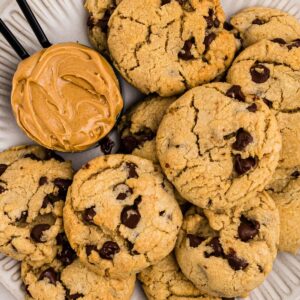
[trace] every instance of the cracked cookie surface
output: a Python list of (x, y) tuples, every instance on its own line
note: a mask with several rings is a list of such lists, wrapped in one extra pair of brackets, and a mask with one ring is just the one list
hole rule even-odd
[(230, 23), (233, 27), (233, 31), (241, 40), (244, 47), (245, 48), (255, 43), (264, 39), (271, 40), (275, 39), (279, 42), (285, 41), (286, 42), (290, 42), (300, 37), (300, 23), (295, 17), (285, 12), (278, 9), (262, 7), (251, 7), (243, 10), (238, 13), (231, 18)]
[(214, 83), (195, 88), (189, 91), (170, 106), (160, 125), (156, 138), (158, 158), (164, 171), (168, 178), (175, 186), (182, 197), (202, 208), (219, 209), (227, 209), (242, 201), (244, 196), (254, 192), (263, 190), (271, 178), (277, 165), (281, 148), (281, 138), (275, 118), (267, 106), (261, 100), (256, 97), (245, 95), (240, 86), (235, 86), (225, 83)]
[(185, 276), (181, 271), (179, 267), (173, 254), (172, 253), (160, 262), (144, 270), (138, 275), (138, 279), (142, 282), (142, 286), (148, 300), (187, 300), (191, 299), (198, 300), (221, 300), (221, 298), (212, 297), (203, 295), (203, 292), (196, 288), (194, 284), (189, 280)]
[(219, 0), (192, 0), (186, 1), (166, 0), (123, 0), (116, 8), (108, 23), (109, 27), (108, 45), (112, 59), (116, 67), (125, 79), (145, 94), (156, 93), (162, 96), (170, 96), (179, 94), (190, 88), (212, 80), (224, 72), (233, 59), (236, 49), (236, 43), (233, 35), (222, 28), (225, 18)]
[(1, 221), (0, 230), (0, 252), (1, 252), (17, 260), (26, 260), (31, 264), (37, 266), (50, 261), (54, 258), (57, 253), (57, 244), (56, 237), (62, 230), (62, 215), (64, 203), (69, 185), (71, 184), (73, 172), (70, 162), (65, 162), (58, 156), (53, 153), (38, 146), (19, 146), (0, 153), (0, 217)]
[(98, 274), (106, 274), (116, 277), (121, 277), (127, 274), (138, 272), (162, 259), (170, 253), (174, 248), (178, 232), (182, 222), (182, 214), (173, 194), (171, 186), (152, 162), (132, 155), (111, 155), (98, 158), (90, 162), (75, 175), (73, 184), (68, 194), (66, 205), (64, 209), (64, 226), (71, 245), (77, 253), (81, 261)]
[(185, 215), (183, 225), (180, 231), (175, 251), (178, 263), (183, 273), (202, 291), (218, 297), (228, 297), (245, 296), (252, 290), (260, 285), (272, 269), (273, 262), (276, 258), (279, 235), (279, 215), (275, 203), (266, 192), (262, 192), (248, 198), (241, 204), (224, 214), (194, 207)]
[[(131, 275), (124, 279), (113, 279), (107, 276), (101, 276), (91, 271), (74, 255), (66, 261), (55, 259), (50, 263), (46, 264), (38, 268), (33, 268), (24, 261), (21, 266), (21, 276), (25, 286), (26, 292), (26, 300), (63, 300), (68, 299), (97, 300), (129, 300), (133, 292), (135, 283), (135, 275)], [(66, 239), (63, 247), (70, 248)]]
[(118, 128), (121, 136), (120, 153), (132, 154), (150, 160), (155, 163), (158, 163), (156, 152), (156, 145), (155, 138), (160, 123), (167, 109), (176, 99), (175, 97), (166, 98), (155, 96), (151, 96), (134, 106), (124, 115)]
[[(298, 218), (296, 212), (299, 208), (300, 204), (297, 196), (298, 188), (296, 183), (297, 173), (300, 168), (300, 155), (298, 150), (300, 146), (300, 139), (299, 135), (300, 127), (300, 84), (299, 80), (300, 76), (300, 43), (296, 41), (286, 44), (280, 44), (269, 41), (263, 41), (244, 50), (238, 57), (229, 71), (227, 80), (232, 83), (242, 85), (244, 90), (248, 93), (262, 97), (272, 110), (277, 119), (282, 138), (282, 150), (280, 156), (279, 164), (274, 174), (272, 182), (268, 185), (267, 189), (272, 195), (280, 210), (281, 222), (281, 227), (280, 250), (294, 252), (300, 247), (300, 235), (296, 229), (290, 239), (288, 238), (294, 225), (298, 223)], [(260, 73), (261, 82), (256, 82), (258, 73), (254, 72), (254, 76), (250, 74), (255, 65), (259, 65)], [(263, 74), (270, 74), (264, 77)], [(290, 229), (288, 223), (292, 226)]]
[(100, 52), (104, 54), (108, 54), (107, 44), (108, 22), (110, 17), (114, 11), (116, 7), (122, 0), (86, 0), (84, 5), (89, 14), (88, 24), (88, 33), (90, 41), (95, 48)]

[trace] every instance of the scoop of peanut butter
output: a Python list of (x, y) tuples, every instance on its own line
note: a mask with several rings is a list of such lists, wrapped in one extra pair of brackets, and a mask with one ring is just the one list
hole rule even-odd
[(76, 43), (64, 43), (52, 46), (33, 55), (20, 63), (14, 76), (11, 103), (18, 124), (30, 138), (45, 147), (55, 150), (67, 152), (83, 151), (94, 144), (108, 133), (114, 126), (117, 117), (123, 107), (123, 101), (120, 93), (118, 81), (112, 69), (105, 59), (94, 50)]

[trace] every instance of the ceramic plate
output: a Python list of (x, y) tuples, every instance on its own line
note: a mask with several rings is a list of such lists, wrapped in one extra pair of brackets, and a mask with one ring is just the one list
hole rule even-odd
[[(52, 43), (71, 41), (77, 41), (86, 45), (90, 45), (87, 38), (86, 25), (87, 15), (83, 7), (83, 0), (29, 0), (29, 3), (48, 37)], [(30, 142), (17, 126), (11, 112), (10, 103), (11, 80), (19, 60), (17, 56), (1, 36), (0, 41), (0, 151), (12, 146)], [(254, 300), (300, 300), (300, 253), (296, 256), (280, 253), (275, 263), (273, 270), (264, 284), (251, 293), (249, 299)], [(0, 0), (0, 15), (25, 47), (31, 54), (41, 48), (17, 6), (16, 2), (11, 0)], [(7, 257), (0, 255), (0, 300), (24, 299), (24, 295), (19, 274), (19, 264)], [(286, 11), (294, 15), (300, 20), (300, 0), (223, 0), (223, 5), (228, 17), (243, 8), (256, 5), (275, 7)], [(97, 156), (102, 155), (100, 147), (96, 147), (80, 154), (67, 154), (63, 157), (73, 160), (74, 167), (78, 168), (84, 163)], [(125, 81), (121, 80), (121, 84), (126, 108), (143, 96), (132, 87), (128, 85)], [(139, 285), (137, 284), (132, 300), (142, 300), (146, 299)], [(117, 134), (113, 131), (111, 135), (117, 147)]]

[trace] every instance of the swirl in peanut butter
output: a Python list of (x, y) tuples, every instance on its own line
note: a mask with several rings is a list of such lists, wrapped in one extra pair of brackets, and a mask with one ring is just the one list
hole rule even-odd
[(48, 148), (60, 151), (72, 152), (85, 150), (94, 144), (108, 133), (114, 126), (117, 117), (123, 107), (123, 101), (120, 93), (118, 81), (112, 69), (105, 59), (92, 49), (75, 43), (65, 43), (52, 46), (37, 53), (20, 63), (13, 79), (13, 86), (11, 104), (18, 124), (31, 139)]

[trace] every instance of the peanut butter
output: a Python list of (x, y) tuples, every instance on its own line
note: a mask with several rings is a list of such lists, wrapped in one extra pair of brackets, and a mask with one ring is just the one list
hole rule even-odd
[(83, 151), (91, 146), (112, 130), (118, 115), (121, 111), (123, 106), (123, 101), (120, 93), (118, 81), (111, 67), (103, 57), (95, 51), (79, 44), (73, 43), (65, 43), (52, 46), (37, 53), (20, 63), (14, 76), (11, 103), (18, 124), (30, 138), (45, 147), (55, 150), (67, 152)]

